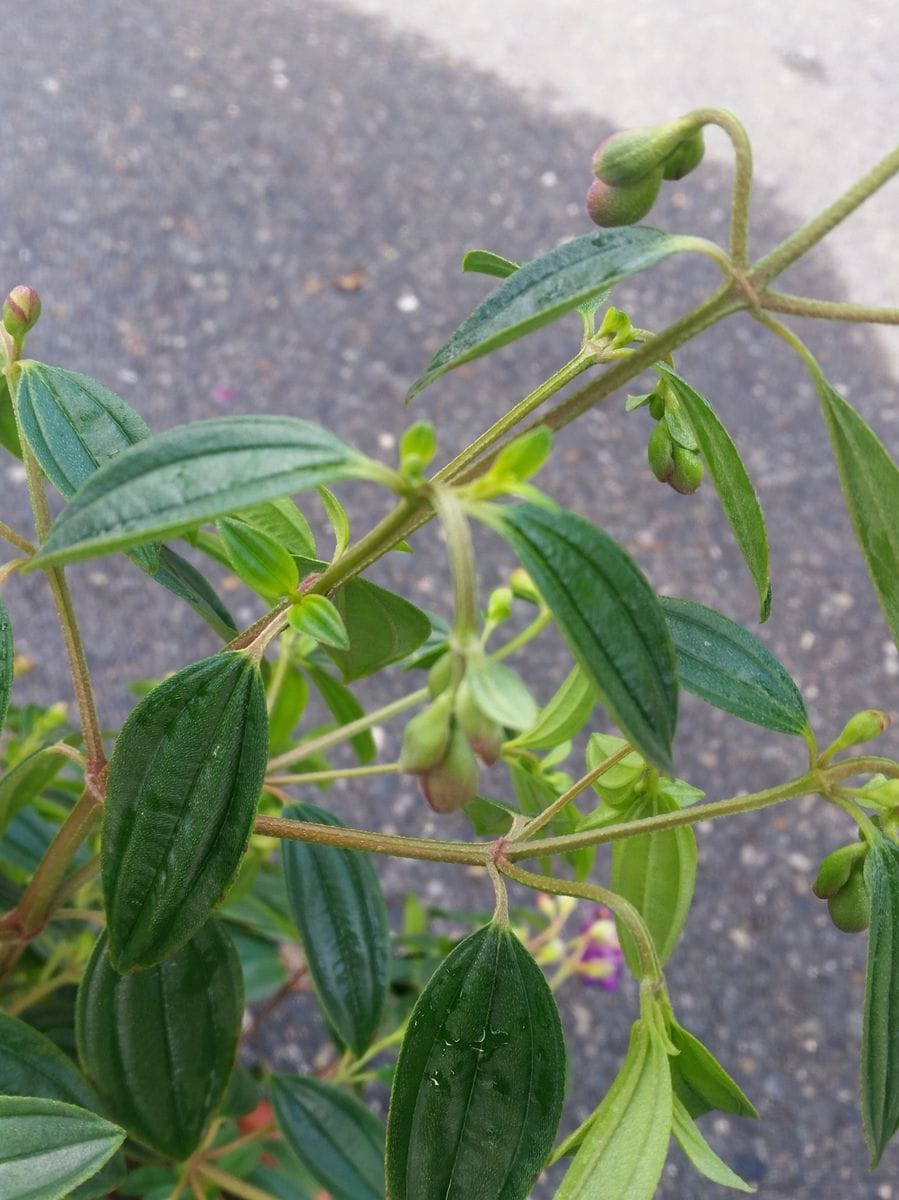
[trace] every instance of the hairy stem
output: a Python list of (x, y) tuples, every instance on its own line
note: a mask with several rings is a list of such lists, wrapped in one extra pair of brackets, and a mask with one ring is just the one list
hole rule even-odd
[(490, 844), (430, 840), (398, 835), (389, 835), (366, 831), (274, 817), (258, 817), (254, 826), (254, 832), (260, 835), (341, 847), (404, 858), (486, 866), (490, 851)]
[(401, 769), (398, 761), (393, 763), (373, 764), (357, 767), (341, 768), (290, 775), (274, 775), (266, 777), (266, 783), (282, 786), (301, 784), (311, 784), (335, 781), (341, 779), (362, 778), (396, 773)]
[(767, 290), (759, 292), (759, 300), (763, 309), (804, 317), (848, 322), (890, 324), (899, 324), (899, 308), (858, 305), (849, 303), (822, 300)]
[(36, 547), (24, 537), (18, 533), (11, 527), (0, 520), (0, 537), (21, 551), (25, 554), (30, 556), (36, 554)]
[(752, 158), (751, 145), (745, 129), (735, 115), (726, 110), (712, 108), (695, 110), (688, 114), (688, 119), (699, 120), (706, 124), (716, 125), (726, 133), (732, 144), (735, 154), (735, 170), (729, 239), (730, 255), (735, 265), (740, 269), (745, 269), (749, 263), (748, 234), (749, 210), (752, 179)]

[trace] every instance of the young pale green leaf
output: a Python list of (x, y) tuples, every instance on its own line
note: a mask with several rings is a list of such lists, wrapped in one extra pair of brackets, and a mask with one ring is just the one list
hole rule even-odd
[(178, 949), (202, 926), (236, 874), (252, 825), (267, 760), (268, 742), (265, 694), (257, 667), (241, 653), (223, 653), (184, 668), (147, 695), (128, 718), (118, 738), (110, 765), (102, 838), (102, 872), (111, 958), (119, 971), (154, 965)]
[(329, 649), (329, 655), (340, 669), (347, 683), (372, 674), (386, 666), (399, 661), (418, 649), (427, 639), (431, 632), (431, 622), (423, 611), (398, 594), (363, 579), (354, 579), (336, 593), (333, 600), (346, 628), (350, 644), (348, 650)]
[(16, 458), (22, 459), (22, 451), (7, 378), (5, 374), (0, 373), (0, 445)]
[(656, 364), (660, 375), (669, 383), (688, 417), (724, 511), (757, 589), (761, 621), (766, 620), (770, 612), (771, 592), (768, 544), (763, 514), (756, 494), (741, 458), (730, 436), (707, 400), (678, 375), (663, 364)]
[(671, 1057), (670, 1061), (674, 1091), (691, 1117), (696, 1118), (712, 1111), (727, 1113), (741, 1117), (758, 1119), (758, 1112), (742, 1090), (710, 1052), (697, 1038), (673, 1020), (669, 1025), (668, 1036), (679, 1053)]
[(305, 596), (289, 610), (288, 617), (291, 627), (298, 632), (311, 637), (322, 646), (347, 652), (351, 649), (350, 639), (342, 617), (337, 607), (325, 596), (312, 593)]
[(158, 566), (150, 574), (155, 581), (191, 606), (224, 640), (229, 641), (236, 637), (238, 632), (233, 618), (205, 577), (189, 562), (167, 545), (160, 545), (158, 557)]
[(14, 650), (12, 626), (8, 611), (0, 596), (0, 731), (5, 721), (12, 687), (13, 675)]
[(516, 263), (490, 251), (479, 249), (467, 251), (463, 258), (462, 265), (462, 272), (477, 273), (505, 279), (519, 269), (519, 264)]
[(641, 1019), (634, 1024), (627, 1054), (620, 1070), (586, 1130), (582, 1141), (554, 1200), (652, 1200), (667, 1156), (673, 1113), (673, 1101), (668, 1056), (662, 1039)]
[(242, 522), (275, 540), (292, 555), (304, 557), (315, 557), (316, 551), (314, 535), (305, 517), (294, 502), (285, 496), (243, 508), (232, 514), (232, 518)]
[(659, 601), (635, 563), (613, 539), (580, 516), (563, 509), (547, 509), (528, 504), (506, 507), (496, 521), (497, 530), (511, 545), (549, 607), (569, 647), (626, 737), (645, 757), (672, 775), (671, 748), (677, 716), (678, 697), (675, 652)]
[(392, 1090), (387, 1133), (387, 1193), (390, 1200), (470, 1200), (477, 1195), (497, 1200), (523, 1200), (550, 1150), (562, 1108), (566, 1073), (564, 1041), (555, 1002), (543, 975), (529, 954), (511, 933), (492, 923), (461, 942), (438, 968), (416, 1003), (398, 1060)]
[[(629, 900), (644, 918), (662, 964), (669, 958), (680, 936), (691, 906), (696, 878), (697, 852), (694, 832), (688, 825), (615, 841), (613, 845), (610, 885), (613, 891)], [(637, 819), (679, 810), (678, 804), (658, 791), (653, 797), (642, 800), (627, 810), (627, 819)], [(632, 938), (626, 928), (619, 921), (619, 936), (629, 968), (639, 976), (640, 957)]]
[(11, 1200), (60, 1200), (64, 1197), (96, 1195), (101, 1193), (80, 1190), (79, 1185), (92, 1178), (116, 1152), (125, 1138), (125, 1131), (94, 1113), (71, 1104), (43, 1098), (0, 1096), (0, 1195)]
[[(381, 1022), (389, 983), (390, 947), (387, 913), (376, 872), (369, 857), (357, 851), (284, 839), (281, 850), (291, 912), (302, 940), (309, 970), (321, 1008), (345, 1044), (358, 1056), (367, 1049)], [(309, 804), (296, 804), (284, 808), (284, 817), (341, 827), (342, 822), (325, 810)]]
[(59, 772), (67, 760), (63, 755), (47, 747), (25, 757), (0, 779), (0, 835), (20, 810), (32, 804)]
[(167, 1157), (182, 1161), (196, 1148), (226, 1092), (234, 1064), (243, 1013), (243, 994), (240, 964), (231, 941), (219, 923), (211, 920), (175, 955), (147, 970), (121, 976), (109, 963), (106, 934), (101, 934), (78, 990), (76, 1029), (81, 1064), (109, 1111), (137, 1139)]
[[(96, 1112), (100, 1102), (70, 1058), (42, 1033), (17, 1018), (0, 1013), (0, 1095), (41, 1098), (59, 1101)], [(97, 1173), (71, 1193), (72, 1200), (81, 1200), (108, 1195), (117, 1185), (125, 1171), (124, 1159), (118, 1153)]]
[[(354, 695), (339, 681), (320, 668), (311, 667), (308, 673), (313, 684), (338, 725), (344, 725), (357, 720), (365, 715), (364, 710)], [(364, 729), (350, 738), (350, 744), (360, 763), (364, 766), (375, 758), (377, 752), (371, 729)]]
[(347, 1092), (312, 1078), (274, 1075), (270, 1081), (272, 1103), (277, 1123), (286, 1142), (305, 1168), (335, 1200), (384, 1200), (384, 1126), (372, 1112)]
[(740, 1177), (718, 1156), (708, 1143), (695, 1123), (681, 1100), (675, 1094), (673, 1104), (673, 1117), (672, 1132), (681, 1149), (699, 1173), (719, 1185), (748, 1193), (755, 1192), (755, 1188)]
[(876, 593), (894, 640), (899, 645), (899, 589), (895, 586), (899, 572), (899, 529), (896, 518), (899, 507), (899, 469), (876, 433), (818, 370), (813, 375), (830, 437), (848, 511)]
[[(537, 816), (557, 800), (567, 783), (553, 781), (519, 760), (509, 764), (510, 779), (522, 812), (529, 817)], [(577, 831), (580, 826), (580, 814), (574, 801), (570, 801), (550, 822), (547, 831), (551, 835), (564, 835)], [(589, 874), (595, 859), (595, 847), (589, 846), (568, 852), (564, 856), (579, 881), (585, 879)], [(552, 868), (552, 861), (547, 857), (542, 860), (541, 869), (548, 874)]]
[(349, 518), (343, 506), (334, 494), (327, 487), (321, 486), (316, 489), (321, 503), (335, 536), (335, 547), (334, 558), (339, 557), (349, 545), (351, 534)]
[(335, 435), (312, 423), (289, 417), (259, 415), (213, 419), (182, 425), (138, 443), (106, 463), (83, 483), (71, 504), (55, 521), (35, 563), (44, 566), (87, 558), (187, 530), (241, 508), (318, 485), (324, 481), (354, 477), (364, 470), (365, 459)]
[(295, 560), (279, 541), (249, 524), (228, 518), (218, 521), (218, 529), (234, 571), (245, 584), (260, 595), (270, 600), (294, 593), (299, 585), (299, 573)]
[(470, 657), (467, 664), (466, 679), (470, 687), (472, 699), (480, 712), (486, 717), (502, 726), (518, 730), (530, 728), (536, 721), (538, 713), (536, 704), (527, 687), (519, 675), (503, 663), (479, 653)]
[(877, 1165), (887, 1145), (899, 1127), (899, 846), (882, 835), (870, 848), (865, 860), (864, 877), (870, 900), (870, 915), (861, 1053), (861, 1102), (865, 1139), (869, 1150), (872, 1168)]
[(513, 740), (513, 746), (534, 750), (549, 749), (573, 738), (589, 720), (597, 700), (596, 688), (579, 665), (575, 665), (557, 691), (540, 711), (534, 724)]
[(810, 731), (808, 717), (802, 697), (794, 681), (770, 651), (748, 631), (722, 614), (693, 601), (662, 597), (661, 603), (676, 650), (678, 673), (681, 686), (716, 707), (764, 728), (808, 738)]
[(489, 295), (441, 348), (407, 393), (409, 400), (448, 371), (522, 337), (596, 297), (622, 279), (648, 269), (673, 254), (691, 248), (690, 240), (644, 226), (611, 229), (579, 237), (518, 268)]

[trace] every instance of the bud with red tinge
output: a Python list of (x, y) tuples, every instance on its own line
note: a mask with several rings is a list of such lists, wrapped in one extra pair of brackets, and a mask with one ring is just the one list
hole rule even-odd
[(630, 186), (614, 186), (602, 180), (595, 180), (588, 190), (586, 201), (587, 214), (594, 223), (603, 227), (614, 227), (633, 224), (642, 219), (651, 209), (659, 193), (662, 177), (661, 168), (657, 168)]
[(2, 312), (3, 325), (6, 331), (18, 344), (38, 321), (41, 311), (41, 304), (37, 291), (26, 285), (20, 285), (13, 288), (3, 303)]
[(643, 181), (650, 174), (661, 168), (686, 140), (692, 140), (698, 131), (697, 123), (692, 120), (682, 119), (677, 121), (641, 129), (621, 131), (612, 135), (601, 144), (593, 158), (593, 171), (596, 178), (616, 187), (629, 187)]

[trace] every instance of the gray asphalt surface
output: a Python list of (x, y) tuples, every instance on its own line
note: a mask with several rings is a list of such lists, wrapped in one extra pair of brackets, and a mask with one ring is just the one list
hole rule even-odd
[[(136, 405), (153, 429), (226, 412), (289, 412), (325, 421), (368, 452), (387, 454), (409, 419), (401, 400), (408, 382), (487, 289), (458, 270), (463, 250), (478, 245), (524, 259), (588, 228), (581, 209), (593, 148), (610, 126), (557, 114), (419, 41), (333, 5), (198, 0), (190, 5), (96, 0), (77, 15), (67, 0), (41, 0), (7, 30), (7, 70), (0, 81), (5, 133), (0, 189), (2, 286), (31, 282), (44, 298), (44, 318), (29, 347), (34, 356), (95, 375)], [(839, 815), (811, 800), (699, 830), (701, 872), (695, 909), (669, 975), (681, 1018), (730, 1065), (763, 1112), (760, 1124), (711, 1121), (709, 1139), (765, 1198), (890, 1200), (899, 1157), (893, 1147), (877, 1175), (867, 1175), (855, 1093), (864, 944), (835, 931), (809, 889), (820, 856), (852, 833)], [(788, 352), (744, 318), (734, 318), (679, 355), (679, 367), (716, 405), (745, 456), (767, 512), (774, 570), (774, 615), (760, 634), (795, 674), (824, 739), (861, 706), (894, 708), (899, 665), (852, 540), (811, 386)], [(685, 499), (654, 483), (643, 462), (649, 425), (643, 413), (625, 417), (620, 397), (564, 434), (542, 484), (561, 501), (594, 518), (631, 549), (660, 591), (700, 599), (751, 625), (755, 615), (749, 582), (710, 486)], [(105, 719), (118, 722), (131, 705), (127, 681), (160, 674), (215, 649), (215, 639), (188, 609), (171, 604), (123, 560), (81, 565), (71, 573)], [(574, 319), (439, 383), (418, 400), (416, 414), (436, 420), (445, 456), (568, 357), (577, 345)], [(768, 786), (802, 768), (802, 746), (742, 725), (685, 697), (677, 746), (678, 768), (712, 798)], [(571, 1123), (583, 1117), (613, 1077), (635, 1009), (630, 991), (607, 997), (569, 984), (559, 998), (574, 1042)], [(832, 376), (897, 451), (895, 390), (875, 339), (863, 329), (801, 329)], [(40, 663), (17, 693), (49, 700), (68, 695), (67, 672), (41, 580), (32, 576), (6, 587), (19, 649)], [(685, 258), (618, 289), (615, 299), (645, 328), (665, 325), (715, 284), (712, 266)], [(728, 177), (714, 162), (675, 188), (652, 215), (653, 224), (724, 239)], [(334, 791), (334, 807), (348, 818), (428, 833), (435, 828), (411, 786)], [(432, 901), (472, 903), (478, 883), (456, 871), (383, 862), (380, 874), (392, 898), (414, 884)], [(422, 538), (414, 560), (397, 555), (377, 576), (440, 608), (446, 585), (438, 548)], [(795, 226), (778, 193), (761, 187), (756, 198), (756, 244), (772, 244)], [(309, 1064), (303, 1007), (287, 1017), (269, 1046), (275, 1062)], [(845, 288), (826, 252), (790, 279), (792, 290), (837, 297)], [(557, 642), (535, 646), (525, 668), (544, 697), (567, 668)], [(704, 1199), (719, 1194), (672, 1153), (661, 1196)], [(17, 471), (3, 468), (3, 517), (23, 525), (28, 505)], [(382, 498), (361, 488), (348, 493), (357, 532), (365, 530)], [(497, 582), (511, 562), (492, 542), (484, 587)], [(365, 690), (375, 701), (390, 694), (386, 681)], [(362, 286), (349, 292), (342, 277), (358, 271)], [(391, 727), (384, 755), (397, 748)]]

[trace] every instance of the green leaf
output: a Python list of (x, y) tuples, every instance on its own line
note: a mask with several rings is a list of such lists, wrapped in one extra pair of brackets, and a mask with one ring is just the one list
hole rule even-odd
[(522, 337), (601, 294), (623, 278), (641, 272), (673, 254), (691, 248), (688, 239), (640, 226), (612, 229), (579, 237), (518, 268), (478, 307), (441, 348), (407, 394), (410, 400), (447, 371)]
[(144, 971), (120, 976), (110, 964), (105, 933), (99, 939), (79, 988), (76, 1027), (80, 1062), (111, 1114), (138, 1140), (167, 1157), (182, 1161), (195, 1149), (225, 1096), (235, 1059), (243, 1012), (241, 969), (234, 948), (219, 922), (208, 922), (196, 937), (163, 963)]
[(290, 624), (297, 632), (311, 637), (322, 646), (346, 652), (351, 649), (350, 641), (345, 624), (337, 607), (323, 595), (311, 593), (304, 597), (289, 610), (288, 616)]
[[(67, 1055), (39, 1031), (17, 1018), (0, 1013), (0, 1096), (35, 1097), (59, 1101), (95, 1112), (99, 1106), (98, 1099)], [(86, 1200), (90, 1197), (105, 1196), (117, 1186), (125, 1171), (124, 1158), (116, 1154), (99, 1172), (72, 1192), (72, 1200)]]
[(37, 751), (18, 762), (15, 767), (0, 779), (0, 835), (18, 812), (33, 802), (60, 771), (67, 760), (64, 756), (47, 747)]
[(280, 754), (293, 744), (292, 735), (307, 705), (309, 693), (308, 682), (302, 672), (292, 665), (288, 665), (281, 678), (269, 716), (270, 736), (270, 751), (272, 755)]
[(71, 1104), (40, 1098), (0, 1097), (0, 1194), (9, 1200), (60, 1200), (64, 1197), (97, 1194), (78, 1190), (78, 1186), (95, 1175), (112, 1156), (124, 1140), (124, 1131), (96, 1114)]
[(463, 272), (478, 273), (505, 279), (519, 269), (519, 264), (487, 250), (479, 249), (467, 251), (463, 258), (462, 265)]
[[(285, 839), (280, 846), (291, 912), (302, 940), (309, 970), (321, 1008), (341, 1038), (359, 1056), (368, 1048), (383, 1016), (389, 979), (390, 949), (388, 919), (378, 877), (369, 857), (361, 852)], [(327, 811), (310, 804), (292, 804), (283, 810), (286, 818), (341, 827), (343, 823)]]
[(663, 597), (661, 603), (676, 650), (678, 673), (681, 686), (716, 707), (762, 727), (802, 737), (810, 735), (809, 722), (803, 699), (793, 679), (765, 646), (748, 631), (722, 614), (693, 601)]
[(510, 932), (492, 923), (461, 942), (438, 968), (416, 1003), (398, 1060), (392, 1088), (387, 1137), (387, 1184), (389, 1200), (469, 1200), (477, 1195), (497, 1200), (523, 1200), (550, 1150), (562, 1108), (566, 1070), (564, 1041), (555, 1002), (543, 975), (527, 951)]
[(198, 569), (167, 545), (161, 545), (159, 551), (158, 568), (149, 574), (156, 582), (187, 603), (226, 641), (232, 640), (238, 633), (233, 618), (212, 587)]
[(686, 412), (723, 508), (757, 589), (760, 607), (760, 621), (766, 620), (770, 612), (771, 592), (768, 545), (763, 514), (753, 487), (736, 447), (707, 400), (678, 375), (663, 364), (656, 364), (659, 374), (669, 383)]
[(117, 740), (110, 766), (102, 837), (102, 871), (111, 956), (119, 971), (154, 965), (182, 946), (205, 922), (236, 874), (251, 829), (267, 760), (267, 718), (264, 691), (257, 667), (241, 653), (222, 653), (182, 669), (146, 696), (129, 716)]
[(253, 1004), (270, 996), (286, 983), (288, 976), (284, 966), (278, 944), (229, 922), (229, 933), (240, 960), (246, 1004)]
[(288, 1145), (304, 1167), (335, 1200), (384, 1200), (384, 1128), (382, 1122), (360, 1102), (340, 1089), (311, 1078), (274, 1075), (270, 1081), (271, 1097), (277, 1123)]
[(899, 509), (899, 469), (875, 432), (835, 389), (818, 368), (812, 372), (828, 429), (847, 507), (858, 543), (865, 559), (874, 589), (895, 642), (899, 643), (899, 530), (895, 516)]
[(673, 775), (671, 748), (676, 721), (678, 696), (674, 647), (658, 600), (637, 565), (612, 538), (586, 520), (564, 509), (547, 510), (527, 503), (504, 508), (495, 523), (499, 532), (509, 542), (545, 600), (571, 650), (628, 740), (646, 757), (665, 772)]
[(878, 1164), (885, 1148), (899, 1127), (899, 846), (881, 835), (870, 847), (865, 861), (864, 877), (870, 899), (870, 915), (861, 1053), (861, 1105), (866, 1144), (869, 1150), (872, 1169)]
[[(629, 900), (644, 918), (662, 964), (669, 958), (680, 936), (691, 906), (696, 878), (697, 852), (694, 832), (688, 825), (619, 840), (613, 844), (610, 886), (613, 891)], [(653, 797), (643, 799), (627, 810), (627, 819), (631, 820), (679, 811), (679, 804), (658, 791)], [(632, 938), (623, 923), (618, 922), (619, 938), (630, 969), (639, 976), (640, 957)]]
[(673, 1105), (673, 1117), (672, 1132), (681, 1149), (701, 1175), (722, 1186), (749, 1193), (755, 1192), (756, 1188), (745, 1181), (732, 1170), (715, 1152), (708, 1143), (680, 1099), (675, 1095)]
[(713, 1111), (728, 1113), (741, 1117), (757, 1119), (759, 1114), (742, 1090), (710, 1052), (694, 1035), (672, 1020), (669, 1025), (668, 1036), (679, 1053), (671, 1057), (670, 1061), (674, 1091), (691, 1117), (695, 1118)]
[(314, 536), (307, 520), (292, 500), (283, 497), (246, 507), (232, 514), (233, 518), (274, 539), (293, 556), (315, 557), (316, 549)]
[(316, 491), (335, 536), (335, 547), (334, 558), (340, 557), (349, 544), (351, 535), (349, 518), (343, 506), (334, 494), (327, 487), (319, 486)]
[(282, 545), (271, 536), (241, 521), (225, 519), (218, 522), (218, 528), (235, 574), (252, 590), (270, 600), (294, 593), (299, 585), (299, 573), (293, 557)]
[(12, 687), (13, 675), (14, 649), (12, 627), (8, 611), (1, 597), (0, 599), (0, 729), (1, 731), (6, 717)]
[(471, 822), (475, 833), (479, 836), (491, 836), (496, 837), (507, 833), (515, 816), (520, 815), (520, 810), (506, 801), (478, 795), (463, 808)]
[(622, 1067), (600, 1105), (556, 1194), (555, 1200), (652, 1200), (667, 1156), (673, 1113), (673, 1102), (668, 1057), (662, 1039), (653, 1033), (644, 1020), (638, 1020), (633, 1027), (629, 1048)]
[(324, 481), (357, 476), (366, 460), (336, 436), (314, 424), (294, 418), (258, 415), (193, 422), (151, 437), (122, 452), (86, 480), (70, 504), (55, 521), (35, 563), (45, 566), (87, 558), (180, 532), (245, 506), (312, 487)]
[(236, 1119), (250, 1113), (258, 1106), (262, 1096), (260, 1085), (252, 1073), (245, 1067), (238, 1063), (235, 1067), (219, 1110), (219, 1115)]
[(420, 647), (431, 634), (431, 622), (423, 611), (398, 594), (363, 579), (354, 579), (336, 593), (333, 599), (345, 625), (350, 643), (348, 651), (328, 649), (329, 655), (340, 669), (347, 682), (370, 675), (404, 658)]
[[(546, 776), (522, 761), (508, 763), (510, 779), (522, 812), (529, 817), (537, 816), (558, 798), (570, 781), (566, 776), (563, 782), (552, 781)], [(575, 802), (571, 800), (550, 822), (546, 832), (557, 837), (577, 831), (580, 826), (580, 814)], [(585, 879), (589, 874), (595, 858), (595, 847), (587, 846), (574, 851), (565, 852), (564, 858), (573, 869), (577, 879)], [(548, 874), (552, 868), (551, 858), (547, 857), (541, 860), (541, 870)]]
[(22, 456), (21, 446), (7, 378), (5, 374), (0, 373), (0, 445), (15, 457), (21, 460)]
[(467, 662), (466, 677), (476, 707), (486, 717), (504, 727), (515, 729), (527, 729), (536, 721), (538, 710), (529, 690), (519, 675), (503, 663), (479, 653), (470, 655)]
[[(309, 676), (322, 699), (334, 718), (337, 725), (341, 726), (357, 720), (365, 715), (365, 710), (353, 694), (341, 683), (326, 672), (318, 668), (309, 668)], [(349, 738), (350, 744), (360, 763), (364, 765), (372, 761), (376, 756), (377, 751), (371, 729), (365, 729)]]
[(573, 738), (584, 726), (590, 718), (597, 700), (596, 689), (580, 666), (575, 666), (554, 695), (540, 711), (535, 723), (512, 741), (512, 745), (533, 750), (550, 749)]

